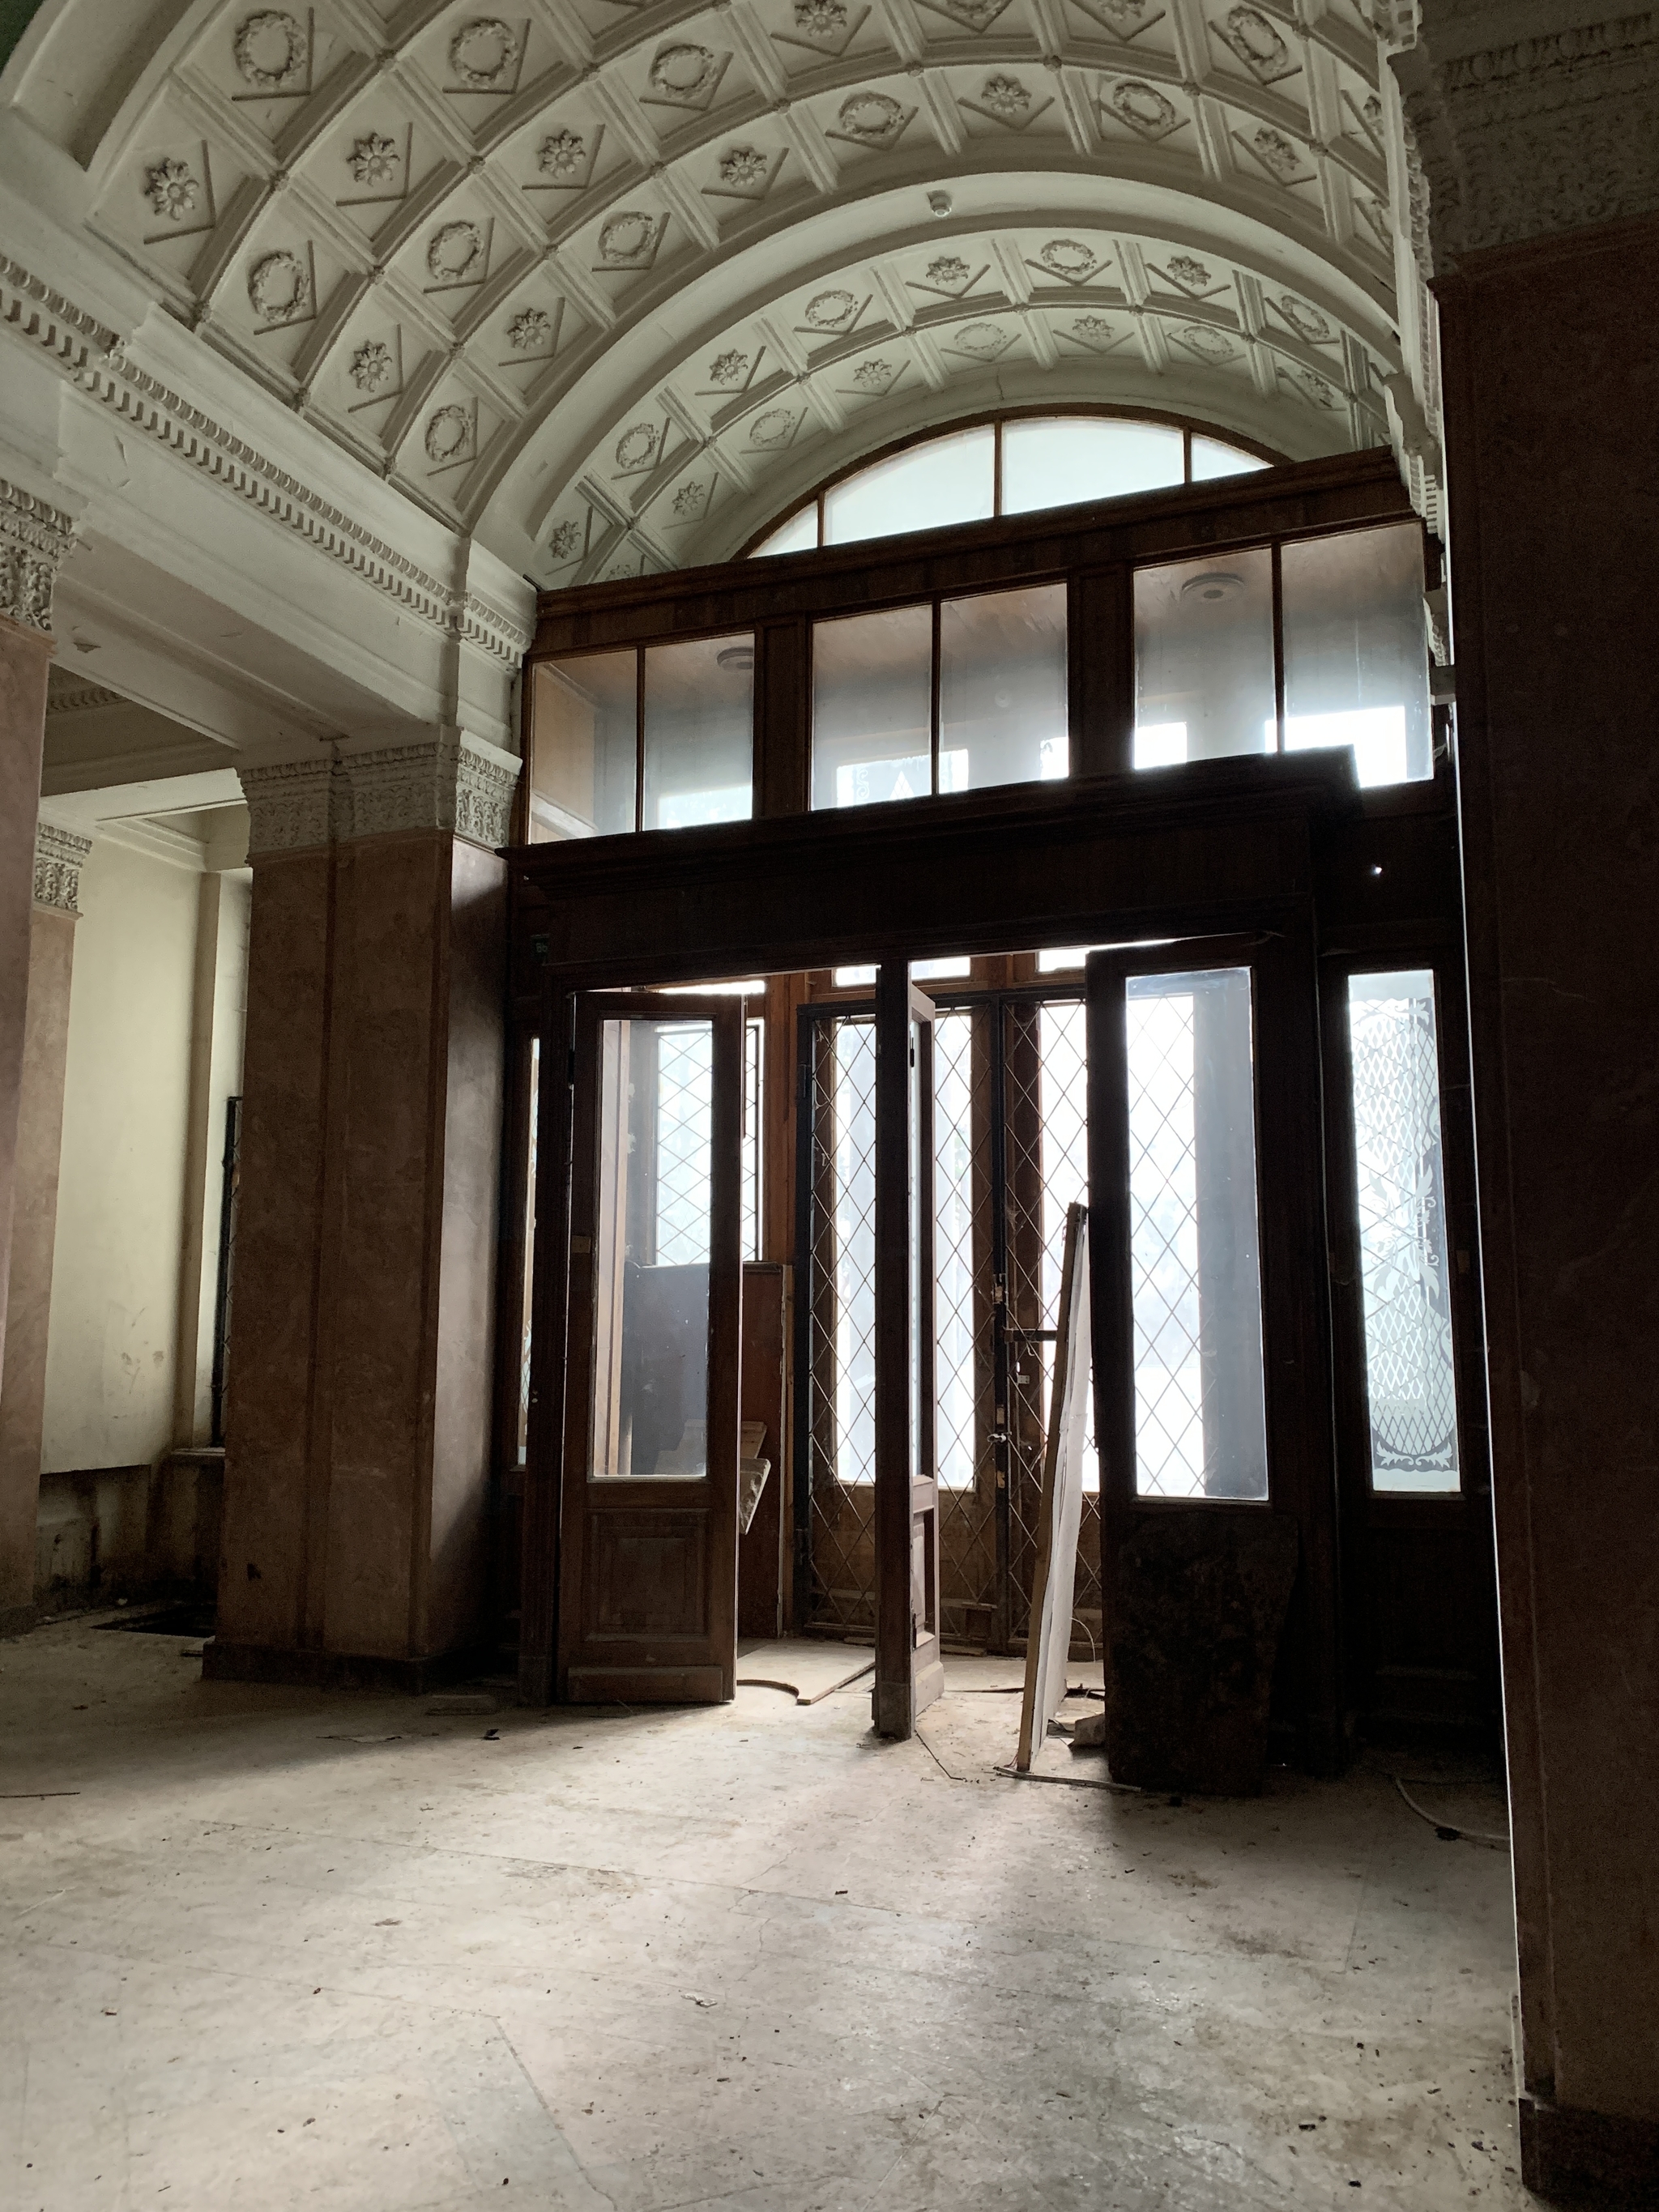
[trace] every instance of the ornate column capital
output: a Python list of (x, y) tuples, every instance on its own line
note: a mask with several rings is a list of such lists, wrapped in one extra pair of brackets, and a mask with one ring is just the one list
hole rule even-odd
[(74, 518), (26, 491), (0, 478), (0, 614), (20, 625), (50, 635), (52, 595), (57, 573), (75, 543)]
[(33, 904), (78, 916), (78, 891), (81, 869), (92, 848), (92, 838), (73, 833), (41, 818), (36, 828), (33, 894)]
[(249, 857), (328, 845), (332, 831), (335, 766), (331, 748), (320, 749), (316, 759), (239, 768), (238, 775), (250, 811)]
[(1659, 212), (1659, 9), (1648, 9), (1514, 38), (1504, 33), (1573, 13), (1595, 16), (1592, 8), (1515, 9), (1511, 0), (1418, 0), (1415, 35), (1389, 58), (1402, 98), (1412, 243), (1425, 280), (1448, 270), (1466, 253), (1553, 237), (1591, 225)]
[(336, 836), (357, 838), (394, 831), (433, 828), (448, 830), (475, 843), (492, 848), (506, 842), (521, 765), (515, 757), (466, 732), (449, 727), (408, 743), (358, 747), (343, 743), (339, 750), (340, 802), (337, 814)]

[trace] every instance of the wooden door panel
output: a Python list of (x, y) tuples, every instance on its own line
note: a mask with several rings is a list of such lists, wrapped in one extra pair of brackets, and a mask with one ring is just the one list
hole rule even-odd
[(565, 1695), (576, 1701), (716, 1702), (734, 1696), (741, 1301), (742, 1017), (740, 1001), (597, 994), (577, 1002), (558, 1674)]

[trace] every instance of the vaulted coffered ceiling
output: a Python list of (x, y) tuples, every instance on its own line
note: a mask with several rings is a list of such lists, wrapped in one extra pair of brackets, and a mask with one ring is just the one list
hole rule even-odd
[(100, 91), (97, 57), (47, 40), (32, 72), (40, 119), (64, 140), (99, 113), (89, 222), (208, 343), (398, 485), (544, 583), (723, 556), (822, 476), (917, 429), (1002, 405), (1118, 404), (1190, 414), (1296, 456), (1387, 439), (1382, 380), (1400, 367), (1376, 36), (1353, 0), (521, 0), (511, 9), (336, 0), (306, 7), (232, 3), (184, 9), (168, 36)]

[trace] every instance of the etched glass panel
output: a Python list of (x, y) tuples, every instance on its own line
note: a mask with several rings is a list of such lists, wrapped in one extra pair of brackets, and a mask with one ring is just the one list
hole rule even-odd
[(697, 1477), (706, 1475), (712, 1187), (713, 1027), (708, 1018), (605, 1021), (601, 1028), (599, 1203), (593, 1260), (595, 1294), (595, 1400), (592, 1470), (595, 1478)]
[(530, 837), (532, 842), (631, 831), (635, 828), (635, 805), (638, 661), (631, 648), (534, 663), (531, 672), (532, 698)]
[(1430, 970), (1352, 975), (1349, 986), (1352, 1096), (1373, 1488), (1419, 1493), (1455, 1492), (1460, 1487), (1453, 1338), (1450, 1316), (1434, 981)]
[(1255, 1138), (1250, 971), (1239, 968), (1128, 979), (1127, 991), (1132, 1264), (1138, 1494), (1152, 1497), (1264, 1498), (1267, 1494)]
[(750, 817), (752, 807), (754, 637), (744, 634), (646, 647), (644, 657), (644, 778), (642, 826), (647, 829), (689, 827)]

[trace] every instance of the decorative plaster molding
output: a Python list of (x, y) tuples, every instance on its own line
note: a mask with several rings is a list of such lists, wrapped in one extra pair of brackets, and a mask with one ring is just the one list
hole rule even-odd
[(0, 478), (0, 613), (19, 624), (50, 635), (53, 587), (58, 568), (75, 543), (75, 523), (70, 515)]
[(1469, 252), (1557, 235), (1594, 224), (1659, 211), (1659, 11), (1649, 10), (1437, 61), (1432, 19), (1420, 25), (1415, 42), (1389, 58), (1401, 89), (1406, 118), (1412, 243), (1425, 280)]
[(308, 542), (443, 633), (480, 647), (508, 668), (516, 668), (530, 642), (532, 631), (502, 609), (474, 592), (459, 592), (391, 546), (166, 385), (125, 359), (119, 337), (7, 256), (0, 255), (0, 324), (46, 349), (80, 390)]
[(333, 825), (335, 766), (331, 750), (313, 759), (258, 767), (240, 767), (237, 771), (250, 813), (249, 857), (325, 846), (330, 842)]
[(237, 770), (250, 811), (249, 857), (307, 848), (398, 831), (438, 828), (491, 849), (507, 842), (519, 776), (518, 763), (453, 729), (405, 743), (356, 750), (337, 746), (317, 759)]
[(46, 712), (48, 716), (131, 704), (123, 695), (90, 680), (70, 674), (56, 665), (50, 672)]
[(92, 848), (92, 838), (70, 832), (42, 819), (36, 830), (33, 896), (34, 904), (77, 915), (80, 871)]
[(341, 804), (337, 812), (337, 836), (360, 837), (415, 829), (441, 828), (489, 848), (506, 843), (519, 775), (454, 731), (411, 743), (345, 754), (340, 761)]

